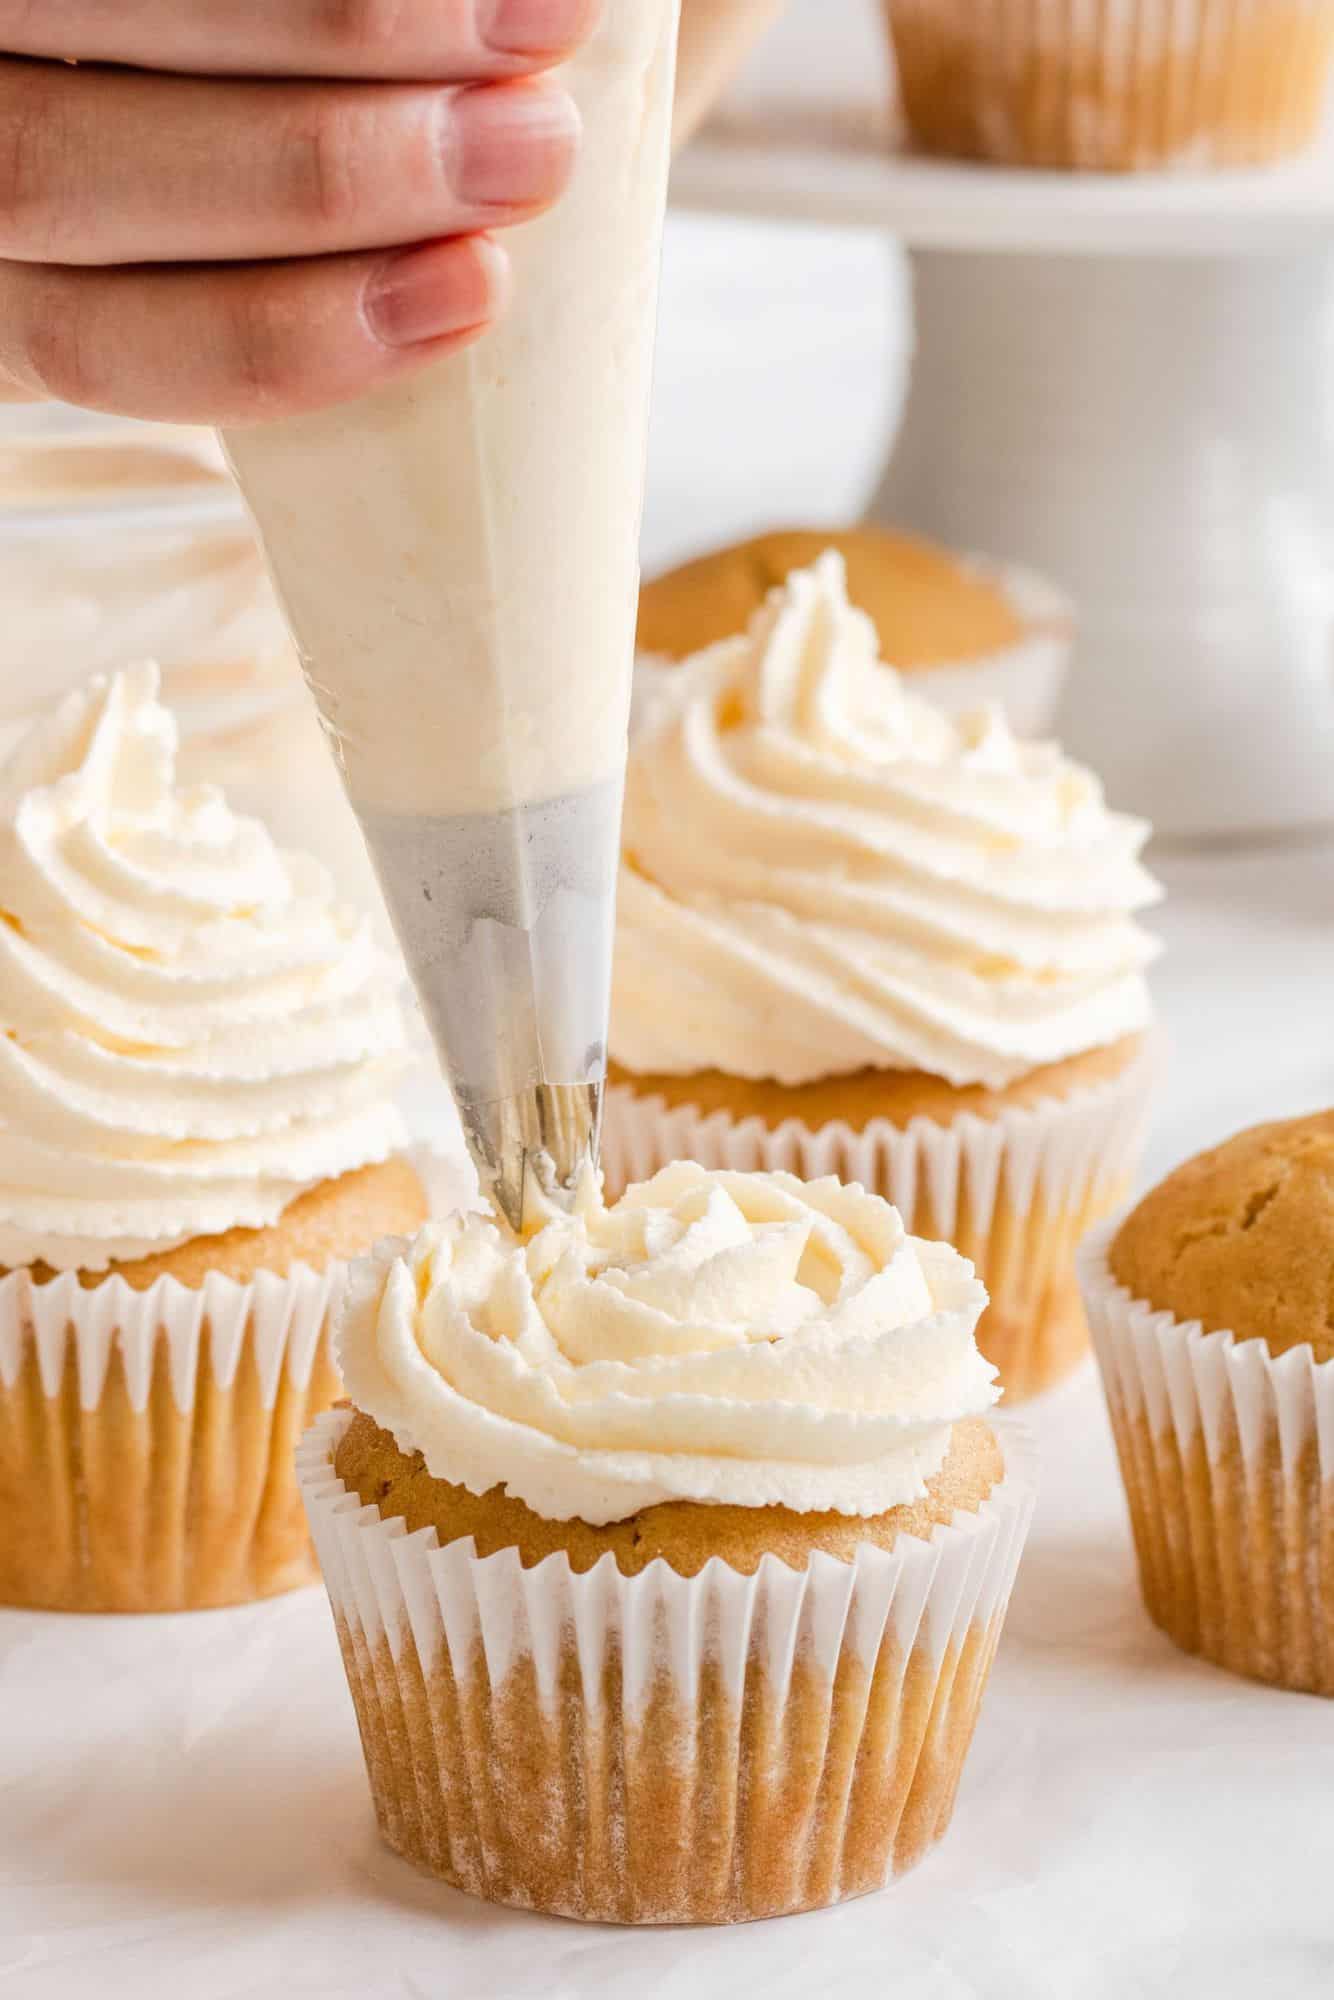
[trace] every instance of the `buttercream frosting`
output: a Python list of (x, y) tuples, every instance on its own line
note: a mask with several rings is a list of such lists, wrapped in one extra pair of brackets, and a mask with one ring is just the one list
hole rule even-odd
[(668, 1499), (871, 1515), (917, 1498), (944, 1459), (952, 1424), (995, 1401), (994, 1371), (977, 1350), (973, 1333), (987, 1297), (970, 1264), (947, 1246), (911, 1239), (897, 1211), (881, 1198), (831, 1179), (805, 1184), (786, 1174), (724, 1173), (678, 1162), (605, 1208), (589, 1176), (573, 1214), (548, 1210), (525, 1241), (487, 1214), (461, 1214), (423, 1229), (410, 1246), (386, 1245), (354, 1267), (335, 1341), (352, 1400), (392, 1433), (404, 1451), (421, 1451), (431, 1473), (482, 1494), (499, 1484), (546, 1518), (609, 1522)]
[(874, 625), (848, 602), (842, 558), (832, 552), (776, 590), (745, 633), (655, 677), (629, 761), (611, 1052), (632, 1073), (712, 1070), (792, 1085), (867, 1068), (923, 1070), (955, 1084), (998, 1088), (1038, 1067), (1116, 1041), (1145, 1027), (1150, 1013), (1144, 970), (1156, 947), (1134, 918), (1159, 892), (1138, 859), (1149, 828), (1107, 808), (1097, 779), (1050, 744), (1018, 741), (995, 707), (951, 716), (916, 694), (879, 657)]
[(407, 1137), (390, 1096), (406, 1047), (397, 976), (360, 917), (338, 906), (320, 864), (279, 850), (260, 823), (234, 815), (216, 788), (176, 785), (177, 726), (158, 698), (157, 668), (146, 665), (88, 683), (37, 724), (0, 767), (0, 1262), (93, 1270), (234, 1227), (269, 1227), (306, 1187), (390, 1155)]

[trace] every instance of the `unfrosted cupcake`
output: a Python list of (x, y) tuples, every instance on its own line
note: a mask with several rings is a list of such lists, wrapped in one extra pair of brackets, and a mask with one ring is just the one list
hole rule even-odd
[(1334, 39), (1332, 0), (1096, 0), (1081, 8), (1050, 0), (885, 0), (904, 114), (916, 145), (933, 153), (1018, 165), (1116, 171), (1171, 166), (1200, 169), (1264, 163), (1304, 149), (1319, 131)]
[(157, 670), (146, 666), (88, 684), (37, 725), (0, 771), (0, 1603), (80, 1610), (171, 1610), (265, 1595), (309, 1579), (312, 1567), (290, 1456), (310, 1417), (338, 1394), (327, 1325), (346, 1257), (423, 1220), (425, 1201), (392, 1099), (405, 1044), (394, 975), (358, 918), (336, 907), (318, 865), (278, 851), (259, 823), (236, 818), (216, 791), (175, 786), (176, 725), (157, 699)]
[(748, 632), (664, 676), (661, 699), (630, 757), (603, 1160), (613, 1192), (678, 1156), (733, 1168), (783, 1167), (810, 1179), (832, 1171), (892, 1199), (915, 1233), (953, 1241), (978, 1267), (992, 1298), (980, 1340), (1014, 1399), (1064, 1374), (1088, 1348), (1072, 1261), (1080, 1235), (1127, 1194), (1149, 1085), (1147, 964), (1153, 946), (1133, 917), (1157, 892), (1137, 859), (1147, 828), (1106, 810), (1097, 781), (1049, 745), (1020, 744), (994, 709), (954, 720), (914, 694), (879, 659), (871, 621), (848, 606), (841, 560), (832, 554), (775, 593)]
[(1178, 1645), (1233, 1671), (1282, 1686), (1334, 1696), (1334, 1318), (1331, 1314), (1331, 1274), (1334, 1270), (1334, 1112), (1250, 1129), (1179, 1167), (1120, 1223), (1097, 1230), (1081, 1254), (1081, 1275), (1130, 1507), (1144, 1598), (1150, 1615)]
[(337, 1339), (354, 1410), (322, 1419), (301, 1455), (301, 1476), (361, 1731), (379, 1825), (390, 1845), (450, 1883), (491, 1900), (576, 1917), (625, 1922), (728, 1922), (813, 1908), (878, 1887), (914, 1862), (946, 1828), (1032, 1507), (1029, 1448), (985, 1421), (995, 1390), (972, 1335), (985, 1295), (967, 1263), (946, 1247), (914, 1242), (891, 1207), (863, 1190), (778, 1176), (717, 1175), (680, 1163), (606, 1210), (588, 1186), (574, 1216), (551, 1214), (525, 1243), (486, 1216), (460, 1216), (356, 1266)]
[(647, 582), (641, 591), (637, 640), (645, 657), (677, 661), (744, 632), (773, 589), (832, 549), (844, 558), (849, 598), (876, 626), (882, 656), (938, 704), (956, 713), (995, 700), (1019, 732), (1036, 735), (1050, 727), (1068, 667), (1074, 630), (1073, 608), (1057, 589), (1031, 571), (953, 554), (937, 544), (870, 525), (837, 530), (779, 530), (709, 553)]

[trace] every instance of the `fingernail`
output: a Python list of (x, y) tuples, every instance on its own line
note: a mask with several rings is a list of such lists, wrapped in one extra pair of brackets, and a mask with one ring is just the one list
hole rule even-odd
[(402, 348), (475, 329), (500, 315), (508, 298), (509, 266), (504, 250), (484, 236), (422, 246), (394, 254), (369, 280), (362, 309), (374, 336), (390, 348)]
[(521, 56), (540, 56), (560, 53), (577, 45), (589, 28), (596, 10), (595, 0), (479, 0), (479, 32), (486, 45), (498, 53)]
[(526, 83), (463, 90), (444, 101), (444, 141), (447, 169), (456, 194), (467, 205), (483, 208), (529, 207), (556, 199), (568, 182), (580, 134), (580, 119), (572, 99), (555, 85)]

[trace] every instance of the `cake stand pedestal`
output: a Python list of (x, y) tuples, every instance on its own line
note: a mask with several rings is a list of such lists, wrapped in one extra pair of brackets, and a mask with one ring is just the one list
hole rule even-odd
[(876, 517), (1045, 571), (1071, 591), (1080, 611), (1080, 643), (1060, 725), (1070, 749), (1097, 765), (1117, 803), (1148, 814), (1162, 832), (1193, 837), (1290, 831), (1334, 820), (1334, 160), (1322, 157), (1262, 173), (1112, 178), (971, 168), (900, 157), (844, 124), (779, 145), (757, 125), (702, 141), (678, 162), (674, 199), (695, 208), (880, 226), (906, 247), (917, 321), (912, 387), (873, 509)]

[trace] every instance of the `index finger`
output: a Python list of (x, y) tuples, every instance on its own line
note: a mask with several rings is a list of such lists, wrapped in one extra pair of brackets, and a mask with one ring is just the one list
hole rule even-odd
[(509, 78), (560, 62), (592, 31), (602, 0), (278, 0), (188, 0), (40, 0), (0, 0), (0, 51), (56, 60), (104, 63), (196, 74), (464, 82)]

